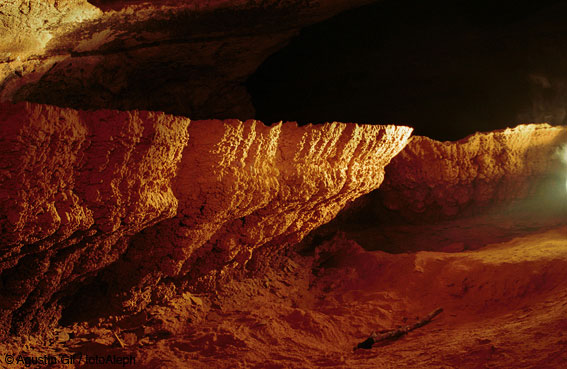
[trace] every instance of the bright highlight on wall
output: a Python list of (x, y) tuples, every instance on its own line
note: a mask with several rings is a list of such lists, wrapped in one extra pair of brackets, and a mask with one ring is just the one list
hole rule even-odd
[[(560, 158), (560, 159), (566, 166), (567, 168), (567, 144), (566, 144), (559, 148), (557, 152)], [(567, 172), (566, 174), (566, 184), (565, 182), (566, 189), (567, 191)]]

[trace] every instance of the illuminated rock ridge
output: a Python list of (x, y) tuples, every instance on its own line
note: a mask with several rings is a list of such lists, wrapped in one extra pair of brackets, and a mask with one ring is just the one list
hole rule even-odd
[(73, 293), (90, 277), (105, 279), (113, 285), (108, 294), (118, 295), (129, 289), (128, 297), (117, 302), (128, 311), (140, 311), (152, 298), (151, 292), (162, 278), (191, 278), (208, 288), (232, 271), (253, 268), (267, 260), (255, 255), (255, 251), (268, 252), (296, 243), (311, 230), (332, 219), (346, 203), (377, 188), (384, 179), (384, 168), (407, 143), (412, 130), (407, 127), (334, 123), (299, 127), (293, 123), (278, 124), (268, 127), (257, 121), (219, 120), (195, 121), (162, 113), (138, 111), (81, 111), (27, 103), (5, 103), (0, 108), (0, 157), (3, 164), (0, 180), (1, 273), (3, 297), (1, 304), (3, 332), (24, 332), (44, 326), (59, 318), (61, 307), (59, 301)]

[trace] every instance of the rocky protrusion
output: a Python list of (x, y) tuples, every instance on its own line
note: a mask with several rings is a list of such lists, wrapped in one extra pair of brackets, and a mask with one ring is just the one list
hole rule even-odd
[(86, 276), (115, 261), (126, 248), (128, 237), (157, 222), (175, 215), (177, 202), (171, 187), (183, 149), (187, 142), (189, 120), (159, 113), (102, 111), (86, 112), (25, 103), (16, 105), (4, 104), (0, 106), (0, 154), (2, 165), (0, 181), (0, 225), (1, 231), (0, 269), (3, 281), (1, 311), (1, 322), (3, 330), (23, 324), (45, 309), (49, 310), (46, 315), (52, 315), (57, 306), (50, 303), (53, 294)]
[(299, 127), (293, 123), (266, 126), (256, 121), (197, 121), (190, 124), (188, 119), (153, 112), (79, 111), (42, 105), (8, 103), (0, 106), (0, 160), (3, 164), (0, 179), (0, 268), (3, 297), (0, 306), (1, 331), (26, 331), (46, 324), (59, 317), (60, 301), (104, 269), (103, 279), (110, 285), (109, 294), (132, 288), (144, 288), (144, 294), (133, 293), (125, 304), (139, 310), (151, 297), (152, 289), (162, 277), (217, 281), (229, 270), (244, 267), (257, 248), (269, 244), (278, 250), (291, 242), (296, 242), (312, 229), (332, 219), (347, 202), (378, 187), (383, 179), (385, 166), (405, 145), (411, 133), (411, 127), (369, 126), (339, 123)]
[(217, 282), (230, 275), (230, 270), (242, 270), (253, 259), (255, 264), (268, 262), (261, 256), (252, 257), (259, 248), (269, 248), (272, 252), (296, 243), (313, 229), (329, 221), (350, 201), (378, 187), (383, 179), (385, 166), (405, 145), (411, 132), (411, 128), (390, 126), (367, 126), (339, 123), (299, 127), (292, 122), (268, 127), (257, 121), (192, 121), (189, 131), (191, 137), (184, 153), (175, 190), (179, 203), (178, 215), (151, 228), (136, 236), (124, 258), (115, 266), (106, 278), (123, 282), (119, 289), (134, 285), (122, 307), (139, 311), (151, 298), (138, 283), (153, 284), (164, 277), (177, 278), (185, 275), (205, 288), (215, 288)]

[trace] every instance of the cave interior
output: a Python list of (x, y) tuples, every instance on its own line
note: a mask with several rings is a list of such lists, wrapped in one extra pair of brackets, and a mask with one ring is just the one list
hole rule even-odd
[(0, 7), (0, 338), (0, 367), (110, 368), (119, 365), (141, 368), (564, 368), (567, 362), (567, 144), (567, 1), (547, 0), (523, 4), (511, 1), (330, 0), (214, 0), (6, 0)]

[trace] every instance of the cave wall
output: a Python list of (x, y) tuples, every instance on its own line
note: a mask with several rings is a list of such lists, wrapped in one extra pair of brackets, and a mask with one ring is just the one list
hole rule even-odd
[(565, 208), (563, 204), (567, 199), (565, 184), (567, 180), (567, 167), (561, 153), (567, 143), (567, 128), (563, 126), (553, 127), (546, 124), (529, 124), (492, 132), (478, 133), (456, 142), (442, 142), (420, 136), (413, 136), (406, 148), (388, 165), (385, 183), (372, 196), (372, 208), (385, 208), (398, 214), (405, 220), (427, 222), (481, 213), (498, 206), (526, 200), (552, 213)]
[(3, 331), (28, 322), (35, 314), (51, 316), (59, 307), (51, 301), (53, 294), (71, 284), (80, 282), (80, 277), (95, 272), (102, 267), (117, 260), (126, 247), (128, 237), (157, 222), (175, 215), (177, 202), (172, 190), (172, 182), (188, 138), (187, 128), (189, 120), (159, 113), (102, 111), (91, 113), (25, 103), (15, 105), (8, 103), (0, 106), (0, 131), (2, 167), (0, 204), (2, 303), (1, 327)]
[(338, 123), (299, 127), (294, 122), (267, 127), (257, 121), (194, 121), (165, 114), (140, 111), (81, 111), (28, 103), (5, 103), (0, 106), (0, 158), (2, 162), (0, 202), (1, 251), (0, 268), (3, 294), (1, 324), (3, 331), (24, 332), (45, 326), (60, 316), (59, 300), (72, 294), (86, 279), (104, 270), (105, 276), (114, 287), (109, 293), (119, 294), (132, 287), (147, 292), (130, 294), (121, 308), (135, 310), (141, 308), (151, 300), (151, 290), (161, 278), (203, 279), (208, 285), (220, 279), (231, 269), (244, 269), (255, 249), (270, 243), (277, 248), (296, 242), (314, 228), (332, 219), (347, 202), (378, 187), (384, 178), (384, 167), (407, 143), (412, 130), (408, 127), (359, 125)]
[(494, 242), (505, 242), (531, 233), (565, 225), (567, 217), (567, 127), (551, 127), (547, 124), (528, 124), (498, 131), (477, 133), (458, 141), (438, 141), (422, 136), (412, 136), (408, 144), (386, 167), (384, 181), (378, 189), (349, 203), (332, 221), (312, 231), (296, 248), (303, 252), (310, 252), (323, 242), (340, 233), (368, 250), (378, 250), (390, 253), (412, 253), (423, 251), (458, 252), (477, 249)]
[[(27, 333), (50, 326), (77, 303), (81, 310), (90, 296), (100, 304), (124, 313), (136, 313), (165, 294), (174, 294), (188, 287), (209, 291), (238, 273), (259, 269), (270, 261), (269, 256), (298, 243), (306, 234), (333, 219), (346, 204), (384, 184), (363, 201), (371, 207), (369, 220), (434, 221), (473, 214), (481, 209), (529, 197), (535, 192), (564, 188), (564, 167), (554, 153), (567, 140), (565, 128), (535, 125), (476, 135), (457, 142), (439, 142), (421, 136), (410, 139), (411, 127), (333, 123), (316, 126), (282, 122), (269, 127), (256, 120), (199, 120), (211, 118), (253, 118), (254, 110), (244, 82), (268, 56), (284, 45), (304, 26), (370, 1), (247, 1), (29, 0), (5, 0), (0, 5), (0, 147), (0, 337), (9, 333)], [(397, 92), (407, 93), (397, 74), (373, 62), (391, 53), (373, 52), (371, 59), (363, 47), (356, 55), (331, 49), (313, 67), (331, 74), (294, 73), (297, 81), (307, 75), (337, 99), (363, 101), (346, 88), (336, 88), (333, 81), (342, 79), (359, 91), (376, 89), (376, 83), (363, 72), (370, 64), (383, 84), (383, 72)], [(339, 114), (344, 107), (331, 98), (313, 99), (313, 89), (289, 83), (288, 75), (282, 75), (290, 91), (271, 86), (264, 98), (302, 98), (311, 113)], [(516, 73), (552, 92), (551, 107), (535, 108), (530, 118), (553, 112), (552, 116), (564, 117), (564, 110), (554, 111), (564, 92), (561, 82), (554, 86), (543, 74), (532, 74), (532, 64)], [(383, 120), (391, 101), (362, 92), (371, 104), (350, 106), (364, 121), (373, 122), (377, 111)], [(429, 48), (409, 33), (400, 39), (417, 41), (419, 53)], [(404, 56), (408, 43), (392, 43), (392, 48)], [(419, 103), (431, 107), (430, 101), (410, 97), (405, 104)], [(440, 90), (453, 96), (458, 89), (441, 84)], [(404, 67), (411, 71), (412, 58), (389, 58), (408, 60)], [(417, 111), (402, 104), (398, 111)], [(342, 73), (335, 73), (328, 65), (335, 64)], [(459, 58), (469, 64), (469, 53)], [(530, 88), (521, 82), (518, 91)], [(441, 53), (444, 63), (453, 63)], [(473, 88), (473, 95), (485, 96)], [(495, 98), (499, 110), (502, 99)], [(491, 59), (490, 49), (483, 58)]]

